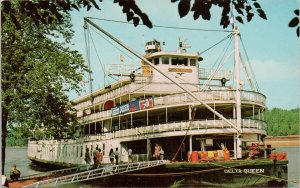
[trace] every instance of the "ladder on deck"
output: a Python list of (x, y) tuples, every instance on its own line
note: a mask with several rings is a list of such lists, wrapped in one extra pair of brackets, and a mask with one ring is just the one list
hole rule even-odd
[(168, 162), (165, 160), (156, 160), (158, 161), (153, 161), (141, 162), (124, 164), (116, 165), (107, 165), (102, 168), (95, 169), (64, 176), (59, 177), (36, 182), (32, 184), (23, 187), (44, 187), (42, 186), (48, 187), (65, 184), (67, 184), (85, 181), (116, 175), (126, 173), (143, 169), (145, 169), (162, 165), (166, 164)]

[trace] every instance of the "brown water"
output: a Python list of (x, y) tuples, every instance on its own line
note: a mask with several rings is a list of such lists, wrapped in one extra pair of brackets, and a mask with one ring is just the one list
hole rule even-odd
[[(16, 164), (18, 169), (21, 171), (21, 176), (25, 176), (39, 173), (42, 172), (37, 170), (32, 166), (31, 165), (31, 161), (27, 159), (27, 148), (7, 148), (6, 151), (5, 175), (9, 176), (10, 170), (13, 164)], [(300, 178), (299, 167), (299, 160), (300, 152), (299, 147), (281, 147), (276, 149), (276, 151), (286, 151), (287, 153), (289, 162), (288, 167), (288, 171), (289, 187), (300, 187), (299, 176)], [(81, 183), (68, 185), (67, 187), (95, 187), (95, 181), (93, 182), (83, 182)], [(101, 186), (106, 186), (110, 184), (110, 181), (114, 181), (114, 177), (107, 179), (107, 181), (102, 181), (101, 183), (96, 181), (96, 185)], [(133, 186), (140, 186), (138, 185), (134, 185), (134, 181), (132, 185)], [(154, 180), (150, 181), (151, 182), (156, 181)], [(145, 187), (148, 184), (144, 184)]]

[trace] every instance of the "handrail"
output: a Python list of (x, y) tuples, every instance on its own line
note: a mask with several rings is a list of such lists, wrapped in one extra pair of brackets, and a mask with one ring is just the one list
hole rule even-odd
[[(212, 90), (210, 91), (194, 92), (197, 96), (209, 103), (210, 100), (212, 102), (217, 101), (235, 101), (235, 90)], [(197, 102), (195, 100), (190, 97), (185, 93), (180, 93), (182, 94), (167, 95), (167, 96), (158, 97), (154, 97), (155, 107), (160, 107), (160, 106), (177, 104), (177, 105), (181, 104)], [(262, 105), (265, 105), (266, 98), (263, 94), (255, 92), (247, 91), (242, 91), (241, 94), (241, 101), (244, 102), (254, 102), (258, 103)], [(108, 111), (104, 111), (85, 116), (78, 121), (80, 122), (88, 122), (103, 118), (107, 118), (111, 116), (111, 110), (106, 110)]]
[[(145, 134), (149, 134), (165, 132), (170, 132), (183, 131), (188, 129), (191, 130), (217, 129), (223, 129), (232, 128), (222, 120), (211, 120), (205, 119), (207, 120), (196, 120), (191, 122), (191, 126), (189, 126), (189, 121), (170, 122), (161, 124), (152, 125), (137, 127), (129, 129), (118, 130), (116, 131), (106, 133), (101, 135), (89, 136), (86, 141), (99, 140), (103, 140), (115, 138), (119, 138), (131, 136), (144, 136)], [(264, 121), (260, 120), (246, 119), (242, 119), (242, 129), (245, 128), (249, 128), (261, 130), (266, 130), (266, 124)], [(235, 123), (236, 119), (228, 119), (233, 123)]]
[(49, 175), (62, 174), (75, 171), (76, 172), (80, 171), (84, 166), (85, 168), (85, 165), (80, 165), (76, 167), (67, 168), (56, 170), (44, 172), (30, 175), (26, 176), (21, 176), (23, 177), (18, 178), (18, 180), (23, 180), (35, 178), (39, 177), (43, 177)]
[[(139, 82), (135, 82), (120, 87), (99, 96), (95, 97), (93, 102), (94, 104), (101, 103), (105, 102), (105, 101), (115, 97), (119, 97), (120, 95), (124, 95), (132, 93), (132, 91), (154, 92), (174, 92), (178, 93), (179, 92), (183, 92), (182, 89), (181, 89), (174, 84), (170, 83), (158, 83), (160, 82), (154, 83)], [(201, 88), (199, 85), (193, 84), (184, 83), (181, 85), (183, 85), (188, 88), (192, 91), (195, 92), (199, 92)], [(87, 108), (87, 107), (91, 106), (91, 101), (89, 100), (78, 104), (74, 106), (77, 109)], [(201, 92), (222, 91), (219, 89), (223, 89), (219, 86), (211, 86), (209, 87), (213, 90), (207, 90)], [(263, 94), (251, 91), (241, 91), (244, 92), (249, 92), (259, 94), (264, 96)], [(236, 90), (232, 90), (230, 91), (234, 91)]]
[[(230, 126), (221, 120), (207, 119), (202, 120), (195, 120), (191, 122), (191, 126), (189, 128), (189, 121), (185, 121), (171, 122), (153, 125), (152, 125), (137, 127), (109, 132), (103, 134), (92, 136), (87, 137), (84, 141), (100, 140), (104, 140), (108, 139), (125, 137), (132, 136), (139, 136), (144, 135), (149, 133), (150, 134), (164, 132), (168, 132), (183, 131), (188, 129), (191, 130), (217, 129), (223, 129), (230, 128)], [(261, 130), (266, 130), (266, 122), (261, 120), (251, 119), (242, 119), (241, 123), (243, 128), (251, 128)], [(233, 123), (235, 123), (236, 119), (228, 119)], [(31, 145), (31, 143), (28, 144)]]
[(85, 181), (91, 180), (114, 175), (126, 173), (139, 170), (158, 166), (166, 164), (169, 161), (163, 160), (159, 160), (155, 161), (149, 161), (143, 162), (131, 163), (116, 165), (108, 165), (102, 168), (91, 170), (86, 171), (60, 177), (45, 180), (33, 183), (34, 184), (27, 185), (23, 187), (32, 187), (47, 186), (51, 187), (51, 186), (67, 184)]

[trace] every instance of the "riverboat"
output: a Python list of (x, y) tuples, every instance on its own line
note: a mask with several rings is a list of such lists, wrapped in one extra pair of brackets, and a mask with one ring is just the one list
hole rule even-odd
[[(116, 39), (112, 39), (141, 59), (140, 65), (122, 63), (106, 65), (108, 76), (118, 76), (117, 80), (104, 87), (71, 101), (80, 123), (73, 138), (58, 140), (51, 139), (35, 140), (30, 140), (28, 144), (28, 156), (34, 163), (61, 166), (72, 166), (85, 164), (84, 158), (87, 147), (91, 155), (96, 148), (100, 148), (103, 153), (103, 163), (110, 163), (109, 150), (118, 148), (120, 154), (119, 162), (124, 163), (130, 162), (128, 154), (132, 152), (131, 158), (134, 162), (154, 160), (156, 143), (164, 152), (160, 155), (165, 159), (176, 162), (175, 166), (167, 165), (168, 170), (175, 169), (202, 168), (203, 164), (190, 167), (193, 163), (201, 164), (207, 162), (223, 162), (227, 164), (232, 161), (241, 163), (262, 158), (270, 163), (264, 163), (264, 168), (251, 169), (251, 165), (240, 169), (225, 169), (223, 174), (241, 174), (246, 170), (248, 174), (253, 173), (264, 174), (265, 166), (274, 165), (273, 159), (285, 161), (279, 164), (284, 166), (279, 178), (286, 178), (287, 172), (285, 153), (273, 154), (271, 146), (264, 145), (264, 139), (266, 135), (266, 124), (264, 114), (266, 108), (266, 96), (262, 94), (254, 84), (253, 74), (240, 58), (238, 45), (239, 32), (236, 26), (230, 35), (235, 39), (234, 62), (235, 72), (223, 70), (221, 65), (216, 69), (204, 69), (201, 64), (205, 62), (199, 52), (193, 53), (187, 51), (187, 44), (181, 40), (176, 51), (164, 51), (162, 43), (157, 40), (151, 40), (145, 44), (145, 55), (140, 55)], [(85, 18), (85, 24), (89, 24), (110, 36), (104, 31), (87, 18)], [(247, 80), (240, 80), (240, 67), (244, 67)], [(244, 89), (247, 81), (251, 89), (249, 90)], [(204, 165), (206, 170), (209, 167)]]

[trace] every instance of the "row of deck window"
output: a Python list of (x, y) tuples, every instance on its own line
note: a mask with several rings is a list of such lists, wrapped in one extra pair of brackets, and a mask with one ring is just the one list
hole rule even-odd
[(179, 57), (174, 57), (160, 56), (162, 57), (153, 58), (152, 61), (153, 64), (156, 65), (162, 64), (163, 65), (170, 65), (177, 66), (175, 65), (186, 66), (195, 66), (197, 65), (196, 60), (196, 59), (187, 58)]

